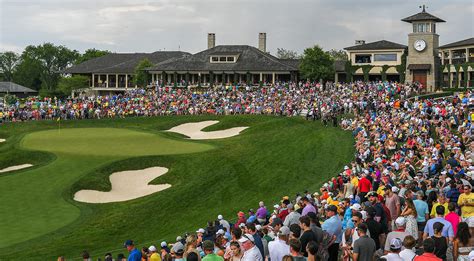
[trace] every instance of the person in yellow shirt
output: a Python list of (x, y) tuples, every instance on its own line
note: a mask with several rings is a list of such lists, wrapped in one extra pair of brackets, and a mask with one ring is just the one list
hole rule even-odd
[(445, 208), (444, 215), (445, 217), (449, 212), (448, 207), (448, 203), (445, 197), (441, 192), (437, 197), (437, 202), (433, 204), (430, 214), (431, 219), (432, 218), (436, 217), (436, 207), (440, 205), (441, 205)]
[(161, 257), (157, 252), (157, 251), (156, 247), (152, 245), (148, 248), (150, 255), (148, 260), (151, 261), (161, 261)]
[(465, 192), (460, 195), (457, 203), (460, 208), (461, 206), (461, 215), (463, 222), (464, 222), (468, 223), (469, 227), (474, 227), (474, 194), (472, 193), (471, 192), (472, 188), (470, 184), (463, 184), (464, 191)]

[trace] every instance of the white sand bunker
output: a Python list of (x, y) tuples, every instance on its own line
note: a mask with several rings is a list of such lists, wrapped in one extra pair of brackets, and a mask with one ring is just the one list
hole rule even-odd
[(111, 191), (107, 192), (92, 190), (82, 190), (75, 193), (74, 200), (81, 202), (92, 203), (101, 203), (120, 202), (134, 199), (146, 196), (166, 189), (171, 187), (171, 184), (148, 185), (149, 182), (162, 175), (168, 172), (168, 169), (163, 167), (153, 167), (141, 170), (123, 171), (114, 173), (110, 176), (110, 180), (112, 187)]
[(8, 172), (12, 171), (19, 170), (31, 167), (34, 165), (31, 164), (23, 164), (21, 165), (11, 166), (0, 170), (0, 173)]
[(6, 141), (6, 139), (4, 139), (0, 138), (0, 143), (2, 143)]
[(220, 121), (204, 121), (200, 122), (182, 124), (167, 130), (170, 132), (174, 132), (182, 134), (189, 137), (191, 139), (199, 140), (210, 139), (218, 139), (227, 138), (239, 135), (240, 132), (248, 128), (249, 127), (236, 127), (224, 130), (207, 132), (200, 131), (207, 127), (218, 123)]

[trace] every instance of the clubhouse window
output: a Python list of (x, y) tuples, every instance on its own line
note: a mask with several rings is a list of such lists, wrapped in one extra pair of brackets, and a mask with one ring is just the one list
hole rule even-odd
[(232, 56), (228, 57), (227, 58), (227, 62), (234, 62), (234, 57)]
[(365, 54), (361, 55), (355, 55), (355, 63), (371, 63), (371, 55), (369, 54), (365, 55)]
[(374, 54), (374, 61), (397, 61), (397, 54)]
[(211, 60), (210, 58), (211, 63), (235, 63), (236, 61), (236, 57), (234, 56), (211, 56)]
[(218, 62), (219, 60), (219, 58), (217, 57), (211, 57), (211, 61), (214, 62)]

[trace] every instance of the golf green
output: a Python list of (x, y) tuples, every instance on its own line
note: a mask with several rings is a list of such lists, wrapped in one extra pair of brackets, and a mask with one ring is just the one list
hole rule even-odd
[[(175, 116), (73, 121), (62, 121), (60, 133), (56, 122), (34, 122), (4, 125), (0, 132), (0, 138), (7, 138), (6, 142), (0, 145), (0, 167), (16, 164), (31, 163), (37, 167), (0, 175), (0, 260), (52, 260), (62, 255), (69, 259), (78, 259), (82, 250), (88, 250), (94, 258), (101, 257), (108, 252), (115, 254), (125, 251), (121, 247), (124, 240), (132, 238), (140, 247), (153, 244), (158, 245), (162, 240), (171, 241), (178, 235), (195, 230), (221, 214), (228, 220), (234, 220), (237, 212), (255, 208), (262, 199), (270, 207), (284, 195), (292, 196), (306, 189), (315, 191), (324, 182), (339, 172), (353, 157), (353, 139), (351, 133), (300, 118), (243, 115), (239, 116)], [(116, 171), (142, 169), (155, 166), (167, 167), (169, 171), (164, 175), (154, 180), (150, 184), (171, 184), (171, 188), (137, 199), (123, 202), (102, 204), (90, 204), (73, 201), (75, 192), (84, 189), (107, 191), (111, 188), (109, 176)], [(208, 127), (202, 131), (222, 130), (234, 127), (250, 127), (237, 136), (219, 140), (191, 141), (175, 134), (162, 132), (180, 124), (206, 120), (219, 120), (218, 124)]]
[(3, 234), (0, 238), (0, 247), (8, 246), (52, 231), (74, 221), (80, 214), (80, 209), (65, 201), (61, 195), (63, 191), (71, 186), (80, 177), (96, 168), (124, 158), (151, 155), (179, 154), (200, 152), (213, 148), (209, 145), (175, 140), (155, 134), (124, 129), (108, 128), (79, 128), (75, 129), (50, 130), (35, 132), (26, 135), (21, 142), (21, 148), (44, 151), (54, 153), (57, 159), (48, 165), (2, 178), (0, 185), (0, 200), (4, 210), (0, 224), (0, 230)]

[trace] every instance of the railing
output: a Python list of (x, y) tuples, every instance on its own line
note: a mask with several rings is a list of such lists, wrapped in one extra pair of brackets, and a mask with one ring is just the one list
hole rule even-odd
[(453, 58), (452, 60), (452, 64), (462, 64), (466, 62), (466, 58), (464, 57), (461, 58), (461, 57), (457, 58)]

